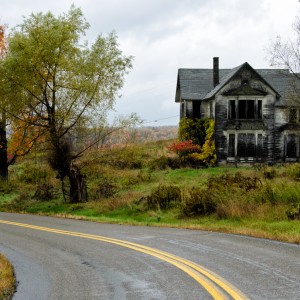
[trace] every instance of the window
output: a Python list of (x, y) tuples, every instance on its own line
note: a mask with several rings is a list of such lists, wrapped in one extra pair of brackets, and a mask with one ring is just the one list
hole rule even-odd
[(286, 156), (289, 158), (296, 158), (297, 156), (297, 139), (295, 134), (289, 134), (288, 136), (287, 134), (286, 149)]
[(228, 135), (228, 156), (229, 158), (236, 157), (236, 156), (242, 158), (255, 158), (259, 159), (263, 157), (263, 135), (259, 133), (233, 133)]
[(237, 154), (237, 156), (242, 157), (256, 157), (256, 149), (255, 136), (256, 135), (252, 134), (240, 133), (242, 134), (238, 134)]
[(229, 103), (229, 119), (236, 119), (236, 111), (235, 100), (230, 100)]
[(199, 101), (193, 101), (193, 117), (196, 118), (200, 118), (201, 116), (200, 108), (201, 102)]
[(262, 100), (230, 100), (229, 103), (229, 109), (228, 118), (231, 119), (261, 119), (262, 117)]
[(228, 157), (235, 157), (235, 134), (229, 134), (228, 149)]

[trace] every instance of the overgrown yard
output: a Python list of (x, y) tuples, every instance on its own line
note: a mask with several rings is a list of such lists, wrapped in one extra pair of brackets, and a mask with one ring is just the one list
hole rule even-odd
[(129, 145), (108, 150), (93, 150), (80, 162), (87, 177), (89, 202), (70, 204), (64, 201), (60, 188), (60, 183), (47, 165), (42, 153), (34, 153), (29, 157), (24, 158), (11, 168), (9, 183), (1, 182), (0, 210), (5, 211), (51, 215), (84, 219), (102, 222), (123, 223), (137, 225), (167, 226), (227, 232), (281, 240), (300, 244), (300, 222), (299, 218), (300, 202), (300, 164), (271, 166), (259, 165), (248, 167), (212, 167), (208, 168), (187, 166), (181, 167), (179, 160), (167, 151), (169, 141), (137, 145)]

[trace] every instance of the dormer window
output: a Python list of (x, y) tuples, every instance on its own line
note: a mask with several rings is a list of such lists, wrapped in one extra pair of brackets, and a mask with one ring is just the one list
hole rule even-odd
[(262, 100), (230, 100), (229, 103), (229, 111), (228, 118), (233, 120), (235, 119), (244, 120), (248, 120), (261, 119), (262, 117)]

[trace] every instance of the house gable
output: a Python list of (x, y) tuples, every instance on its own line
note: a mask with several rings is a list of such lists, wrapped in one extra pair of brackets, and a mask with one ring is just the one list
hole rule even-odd
[(243, 93), (247, 95), (255, 95), (259, 94), (263, 95), (268, 93), (267, 89), (271, 90), (279, 99), (280, 95), (274, 87), (268, 82), (254, 69), (246, 62), (240, 66), (233, 68), (231, 72), (227, 73), (225, 77), (223, 77), (219, 84), (202, 99), (207, 100), (211, 99), (217, 95), (221, 91), (222, 94), (231, 94), (242, 95)]

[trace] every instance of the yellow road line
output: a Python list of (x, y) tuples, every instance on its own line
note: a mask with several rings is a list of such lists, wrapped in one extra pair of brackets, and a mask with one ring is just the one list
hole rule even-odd
[(214, 299), (219, 300), (227, 299), (226, 295), (220, 290), (220, 288), (236, 300), (246, 300), (247, 298), (243, 293), (238, 290), (219, 276), (199, 265), (190, 261), (163, 251), (157, 249), (126, 241), (95, 235), (86, 234), (77, 232), (68, 231), (20, 223), (0, 220), (0, 223), (33, 229), (37, 230), (66, 235), (90, 239), (96, 240), (113, 244), (124, 247), (147, 254), (167, 262), (175, 266), (187, 274), (199, 283)]

